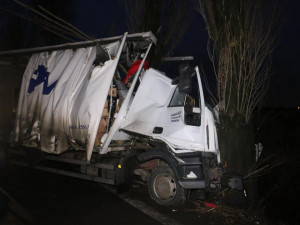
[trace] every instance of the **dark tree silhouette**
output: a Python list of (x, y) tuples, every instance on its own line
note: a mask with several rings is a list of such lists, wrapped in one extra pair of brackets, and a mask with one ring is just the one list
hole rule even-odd
[(127, 24), (129, 31), (133, 33), (136, 32), (152, 31), (158, 39), (157, 47), (152, 50), (150, 54), (150, 63), (152, 67), (159, 67), (163, 56), (171, 56), (175, 48), (180, 42), (191, 23), (193, 18), (193, 14), (192, 5), (190, 0), (183, 1), (179, 0), (157, 0), (153, 1), (149, 0), (125, 0), (123, 1), (127, 17)]
[(255, 177), (264, 170), (270, 169), (272, 166), (265, 167), (264, 163), (255, 165), (254, 129), (252, 123), (253, 112), (263, 100), (266, 93), (271, 72), (271, 54), (273, 50), (278, 32), (280, 27), (277, 4), (273, 2), (264, 0), (234, 0), (229, 1), (207, 0), (196, 0), (200, 12), (206, 24), (209, 36), (208, 49), (209, 55), (213, 65), (217, 82), (217, 93), (215, 97), (215, 102), (219, 108), (220, 122), (219, 137), (221, 156), (222, 160), (227, 168), (238, 172), (244, 175), (245, 182), (248, 195), (248, 206), (250, 210), (258, 208), (257, 199), (257, 187), (253, 179)]
[(251, 121), (254, 109), (262, 102), (267, 91), (268, 83), (271, 72), (271, 57), (279, 27), (277, 13), (277, 4), (268, 4), (268, 1), (254, 0), (222, 1), (214, 0), (196, 0), (198, 4), (198, 8), (204, 19), (209, 34), (210, 40), (208, 46), (209, 55), (213, 65), (217, 82), (217, 94), (215, 98), (215, 103), (219, 108), (221, 128), (220, 131), (220, 147), (223, 160), (225, 161), (229, 168), (244, 174), (247, 170), (255, 161), (254, 141)]

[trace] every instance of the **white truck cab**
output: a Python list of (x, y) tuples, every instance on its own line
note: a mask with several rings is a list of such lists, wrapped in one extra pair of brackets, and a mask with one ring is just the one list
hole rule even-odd
[[(197, 152), (209, 152), (215, 154), (219, 160), (219, 153), (216, 129), (212, 112), (205, 107), (203, 94), (200, 77), (198, 69), (188, 68), (191, 74), (181, 74), (189, 80), (192, 80), (188, 77), (194, 78), (188, 85), (187, 90), (181, 90), (180, 85), (156, 70), (152, 69), (147, 70), (129, 108), (127, 115), (120, 127), (125, 131), (142, 134), (150, 137), (154, 140), (163, 141), (174, 153)], [(188, 67), (188, 63), (183, 65)]]

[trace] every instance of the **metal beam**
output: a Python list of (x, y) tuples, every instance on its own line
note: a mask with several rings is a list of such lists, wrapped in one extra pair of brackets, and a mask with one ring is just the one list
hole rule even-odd
[(163, 58), (163, 61), (190, 61), (194, 60), (194, 57), (192, 56), (181, 56), (177, 57), (167, 57)]
[(10, 160), (10, 164), (11, 163), (15, 165), (27, 167), (35, 169), (44, 171), (68, 176), (86, 180), (113, 185), (115, 184), (115, 181), (113, 179), (109, 179), (105, 178), (91, 176), (74, 172), (65, 170), (48, 167), (39, 165), (31, 167), (26, 163)]
[(102, 168), (107, 169), (114, 170), (114, 166), (113, 164), (97, 163), (91, 163), (87, 164), (86, 161), (74, 159), (69, 158), (65, 158), (53, 155), (48, 155), (44, 157), (46, 158), (44, 159), (59, 162), (70, 163), (68, 164), (83, 165), (90, 166), (98, 168)]

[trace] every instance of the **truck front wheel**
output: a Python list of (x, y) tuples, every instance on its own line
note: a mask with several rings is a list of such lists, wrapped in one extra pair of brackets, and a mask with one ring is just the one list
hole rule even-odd
[(186, 190), (181, 187), (178, 182), (171, 168), (165, 165), (164, 166), (160, 166), (153, 170), (149, 177), (148, 182), (148, 189), (151, 197), (154, 201), (160, 205), (170, 207), (177, 207), (181, 206), (185, 203), (186, 199)]

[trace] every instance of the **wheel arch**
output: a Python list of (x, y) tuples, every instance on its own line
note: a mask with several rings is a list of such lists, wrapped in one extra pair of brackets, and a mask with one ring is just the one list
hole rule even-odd
[(165, 161), (171, 169), (172, 169), (177, 180), (179, 180), (179, 172), (177, 166), (176, 168), (177, 162), (177, 161), (173, 154), (163, 149), (152, 149), (154, 150), (149, 150), (138, 154), (137, 159), (139, 163), (142, 163), (156, 159), (159, 159)]

